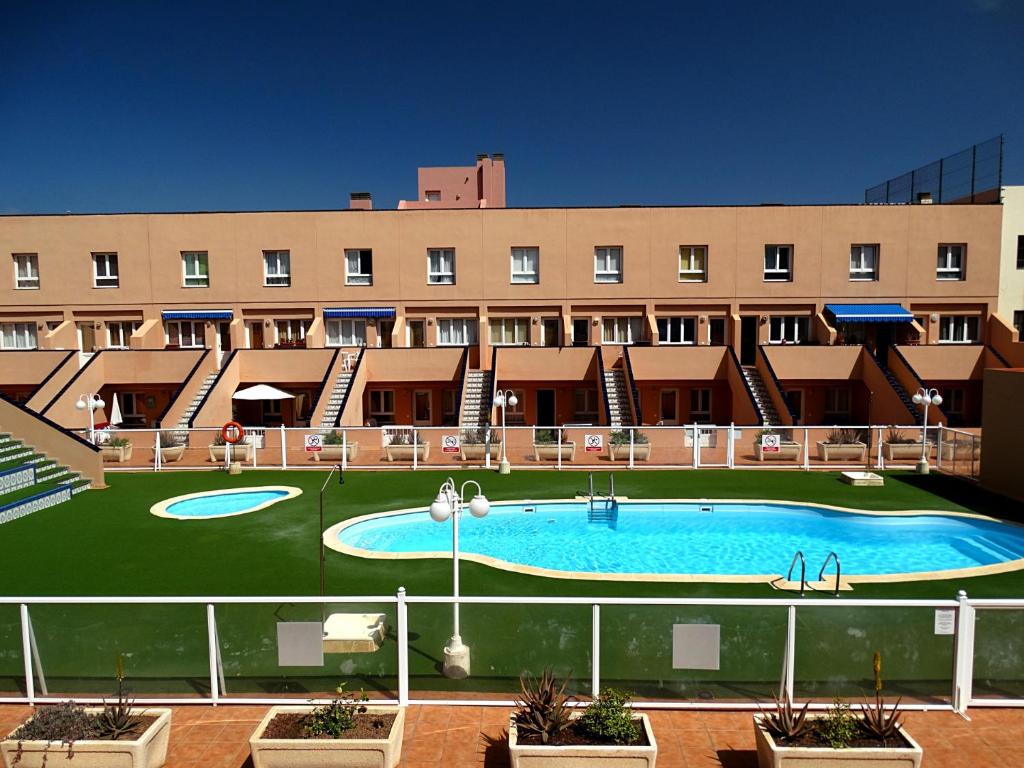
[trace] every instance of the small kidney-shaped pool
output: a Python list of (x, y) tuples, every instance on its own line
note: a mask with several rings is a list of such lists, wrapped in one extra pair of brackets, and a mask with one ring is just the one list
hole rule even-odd
[(202, 492), (183, 495), (161, 501), (151, 507), (150, 512), (156, 516), (180, 520), (195, 520), (219, 518), (240, 515), (264, 509), (280, 501), (298, 496), (302, 493), (301, 489), (288, 486), (263, 486)]
[[(586, 501), (495, 504), (483, 520), (463, 514), (460, 524), (460, 555), (496, 566), (559, 577), (624, 579), (648, 576), (658, 580), (705, 575), (710, 580), (759, 580), (785, 574), (796, 551), (805, 553), (808, 579), (814, 579), (829, 553), (835, 551), (841, 560), (843, 577), (858, 581), (884, 581), (896, 576), (919, 578), (949, 577), (955, 572), (978, 574), (1024, 567), (1024, 528), (987, 518), (934, 512), (908, 513), (876, 513), (804, 504), (707, 501), (619, 502), (612, 511), (601, 506), (591, 512)], [(326, 545), (336, 550), (363, 557), (451, 557), (451, 525), (434, 523), (425, 510), (405, 510), (357, 518), (338, 524), (323, 534)]]

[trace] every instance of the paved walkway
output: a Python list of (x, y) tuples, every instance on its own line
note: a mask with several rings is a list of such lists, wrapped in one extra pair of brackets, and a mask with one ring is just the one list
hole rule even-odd
[[(401, 768), (507, 768), (509, 762), (504, 739), (508, 710), (502, 708), (417, 706), (408, 711)], [(924, 747), (926, 768), (1018, 768), (1024, 765), (1024, 710), (973, 709), (970, 722), (948, 712), (906, 714), (906, 724), (913, 737)], [(659, 748), (658, 768), (757, 768), (750, 712), (679, 712), (649, 711)], [(167, 768), (250, 768), (248, 739), (267, 708), (244, 706), (175, 706)], [(7, 734), (31, 713), (27, 706), (0, 706), (0, 730)]]

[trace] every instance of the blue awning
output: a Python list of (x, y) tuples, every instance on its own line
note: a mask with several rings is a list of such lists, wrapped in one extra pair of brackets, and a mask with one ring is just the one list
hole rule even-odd
[(163, 320), (193, 320), (197, 319), (202, 320), (208, 319), (219, 320), (229, 320), (233, 319), (233, 312), (230, 310), (177, 310), (175, 311), (163, 311), (162, 316)]
[(826, 304), (825, 308), (833, 317), (837, 323), (872, 322), (913, 322), (913, 314), (898, 304)]
[(324, 318), (392, 318), (396, 316), (395, 308), (391, 307), (359, 307), (355, 308), (324, 308)]

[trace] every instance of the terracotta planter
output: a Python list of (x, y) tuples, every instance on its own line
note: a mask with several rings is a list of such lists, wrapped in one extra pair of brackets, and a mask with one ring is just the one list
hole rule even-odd
[(584, 768), (592, 765), (596, 768), (654, 768), (656, 764), (657, 746), (648, 716), (639, 714), (648, 743), (644, 746), (607, 745), (551, 746), (519, 745), (517, 741), (517, 726), (515, 715), (510, 716), (508, 743), (512, 768)]
[(830, 443), (823, 441), (816, 442), (818, 460), (825, 461), (855, 461), (863, 464), (866, 455), (867, 445), (861, 442), (839, 444), (841, 443)]
[[(608, 450), (609, 456), (612, 461), (629, 461), (630, 447), (629, 443), (623, 444), (618, 444), (608, 443)], [(633, 446), (634, 461), (646, 461), (650, 458), (651, 447), (650, 443), (635, 443)]]
[(367, 706), (368, 713), (397, 714), (390, 733), (386, 739), (265, 739), (262, 735), (275, 716), (280, 713), (307, 713), (313, 710), (312, 706), (273, 706), (257, 727), (249, 742), (254, 768), (315, 768), (327, 766), (362, 768), (394, 768), (400, 762), (405, 718), (405, 708), (394, 706)]
[(110, 462), (123, 463), (128, 461), (132, 458), (133, 447), (131, 443), (125, 446), (115, 446), (105, 445), (101, 446), (102, 456), (103, 461)]
[[(231, 458), (233, 462), (240, 461), (252, 461), (253, 444), (249, 443), (231, 445)], [(211, 462), (224, 464), (225, 459), (225, 446), (221, 445), (217, 446), (209, 445), (209, 453)]]
[(337, 462), (342, 460), (342, 455), (344, 450), (346, 461), (354, 461), (358, 454), (359, 443), (355, 442), (349, 442), (344, 446), (339, 444), (323, 445), (321, 451), (312, 453), (313, 461), (322, 462)]
[[(883, 442), (883, 456), (886, 461), (915, 461), (920, 460), (922, 449), (922, 442), (906, 443), (893, 443)], [(929, 456), (932, 450), (932, 445), (929, 441), (925, 456)]]
[(385, 450), (387, 461), (391, 462), (398, 461), (413, 461), (414, 451), (418, 461), (424, 461), (428, 458), (430, 445), (429, 443), (421, 443), (415, 446), (411, 445), (389, 445), (385, 446)]
[[(186, 446), (184, 445), (176, 445), (178, 446), (160, 447), (160, 459), (161, 463), (167, 463), (180, 461), (183, 457)], [(155, 454), (157, 449), (153, 448), (151, 451)]]
[(501, 441), (492, 441), (489, 446), (489, 452), (488, 445), (484, 443), (461, 443), (461, 460), (483, 460), (488, 452), (492, 460), (496, 460), (500, 458), (501, 452)]
[[(545, 443), (541, 444), (533, 443), (535, 461), (552, 460), (558, 460), (559, 456), (559, 445), (556, 443)], [(561, 445), (561, 459), (564, 461), (573, 461), (575, 453), (575, 442), (563, 442)]]
[(795, 442), (784, 442), (779, 445), (779, 452), (763, 453), (761, 444), (758, 442), (754, 444), (754, 451), (758, 461), (800, 461), (802, 454), (802, 444)]
[[(132, 710), (134, 714), (152, 716), (157, 718), (141, 736), (134, 740), (85, 740), (73, 742), (73, 759), (68, 760), (69, 746), (60, 742), (24, 741), (18, 768), (42, 768), (44, 762), (51, 768), (58, 765), (79, 768), (160, 768), (166, 761), (171, 725), (171, 708), (147, 708), (139, 707)], [(6, 765), (13, 766), (18, 747), (18, 741), (10, 736), (0, 744), (0, 752)], [(87, 711), (94, 714), (103, 710), (98, 707), (88, 707)]]
[(827, 747), (792, 747), (778, 746), (762, 724), (763, 715), (754, 715), (754, 726), (759, 768), (862, 768), (876, 766), (880, 768), (919, 768), (923, 755), (921, 747), (901, 728), (901, 734), (910, 743), (911, 747), (834, 749)]

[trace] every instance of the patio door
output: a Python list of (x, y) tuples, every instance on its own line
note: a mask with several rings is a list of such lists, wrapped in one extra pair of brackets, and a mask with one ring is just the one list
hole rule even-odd
[(678, 424), (678, 390), (674, 389), (664, 389), (660, 391), (659, 414), (659, 423), (666, 425), (674, 425)]
[(249, 324), (249, 348), (254, 349), (260, 349), (264, 348), (264, 330), (262, 321), (256, 321)]
[(378, 347), (383, 348), (392, 348), (392, 336), (394, 329), (394, 320), (379, 320), (377, 328), (378, 334)]
[(425, 321), (421, 319), (416, 320), (408, 320), (407, 325), (407, 346), (413, 348), (422, 348), (426, 346), (426, 342)]
[(428, 426), (432, 425), (432, 392), (429, 390), (415, 390), (413, 397), (413, 423), (417, 426)]
[(536, 420), (537, 426), (548, 427), (555, 426), (556, 422), (555, 391), (552, 389), (539, 389), (536, 391), (537, 403), (537, 413)]

